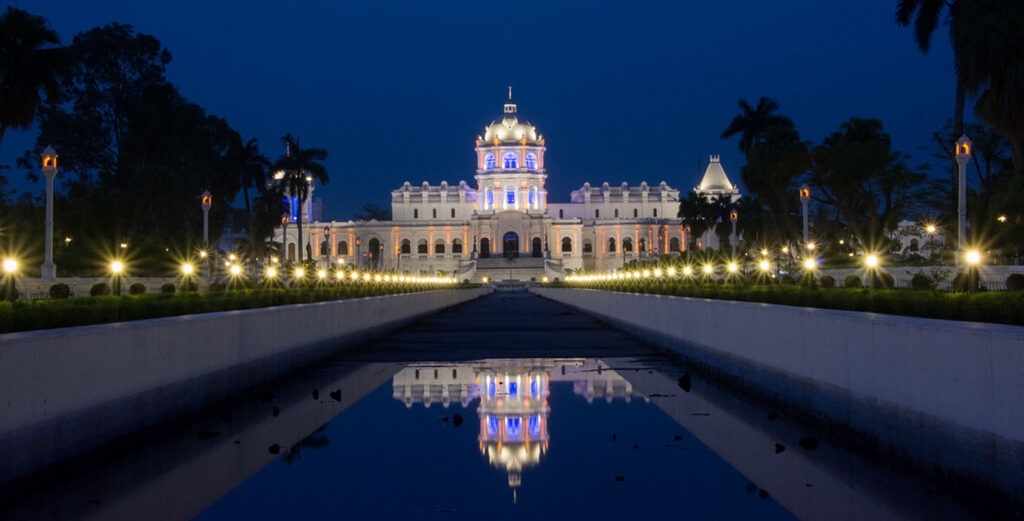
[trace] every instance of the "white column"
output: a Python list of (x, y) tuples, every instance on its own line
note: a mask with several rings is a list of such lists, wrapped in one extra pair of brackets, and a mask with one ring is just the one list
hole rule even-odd
[(52, 255), (53, 243), (53, 192), (54, 178), (57, 172), (56, 167), (44, 167), (42, 171), (46, 179), (46, 205), (45, 228), (45, 255), (44, 262), (41, 267), (41, 275), (44, 280), (55, 280), (55, 266)]

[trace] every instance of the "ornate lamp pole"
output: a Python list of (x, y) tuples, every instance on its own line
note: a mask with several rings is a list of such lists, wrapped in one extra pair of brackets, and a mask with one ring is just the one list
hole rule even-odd
[(738, 242), (737, 231), (737, 226), (738, 214), (735, 210), (730, 213), (730, 219), (732, 226), (732, 231), (730, 239), (731, 244), (732, 248), (732, 258), (735, 259), (736, 255), (736, 243)]
[(810, 198), (810, 190), (807, 185), (803, 185), (799, 190), (799, 197), (802, 203), (803, 215), (803, 242), (805, 246), (809, 243), (808, 222), (808, 206)]
[(45, 280), (55, 280), (56, 268), (52, 258), (53, 252), (52, 238), (53, 228), (53, 189), (54, 179), (57, 173), (57, 155), (52, 147), (48, 146), (44, 151), (42, 155), (42, 172), (46, 179), (46, 205), (45, 228), (45, 257), (44, 262), (41, 267), (41, 277)]
[(966, 165), (970, 160), (973, 144), (966, 135), (962, 135), (956, 144), (956, 159), (959, 167), (958, 178), (958, 248), (956, 258), (957, 267), (962, 263), (960, 258), (965, 250), (966, 216)]
[(208, 224), (209, 226), (208, 215), (212, 205), (212, 194), (207, 190), (205, 190), (201, 195), (201, 202), (203, 213), (203, 245), (204, 249), (208, 247)]

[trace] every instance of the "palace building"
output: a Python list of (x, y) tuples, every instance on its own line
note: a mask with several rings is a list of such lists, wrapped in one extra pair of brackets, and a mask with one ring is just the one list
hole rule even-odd
[[(289, 198), (289, 210), (275, 236), (284, 238), (287, 259), (295, 261), (298, 242), (296, 220), (303, 219), (304, 244), (308, 244), (315, 260), (324, 263), (346, 263), (369, 269), (435, 274), (441, 272), (461, 280), (504, 279), (524, 280), (561, 277), (564, 270), (614, 270), (633, 260), (681, 254), (686, 247), (685, 228), (677, 215), (681, 193), (663, 181), (654, 186), (644, 182), (637, 186), (587, 183), (572, 192), (568, 203), (549, 202), (545, 162), (546, 140), (536, 127), (520, 117), (510, 95), (500, 118), (487, 125), (475, 141), (475, 182), (403, 184), (391, 194), (392, 221), (324, 222), (309, 219), (317, 213), (310, 192), (305, 208), (298, 209), (295, 198)], [(705, 175), (694, 191), (709, 198), (725, 194), (738, 200), (739, 192), (728, 179), (717, 156), (712, 156)], [(717, 237), (709, 233), (698, 242), (703, 247), (717, 247)]]

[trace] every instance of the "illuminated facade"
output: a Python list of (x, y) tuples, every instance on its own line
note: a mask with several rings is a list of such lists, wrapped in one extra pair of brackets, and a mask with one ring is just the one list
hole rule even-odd
[(446, 365), (414, 364), (405, 368), (393, 377), (393, 397), (410, 407), (419, 402), (428, 408), (437, 402), (447, 409), (454, 402), (466, 409), (478, 398), (477, 416), (479, 421), (478, 448), (489, 464), (507, 472), (509, 487), (520, 487), (523, 470), (537, 465), (549, 448), (548, 418), (551, 411), (548, 400), (551, 382), (572, 382), (574, 393), (591, 403), (598, 397), (610, 402), (617, 398), (629, 402), (636, 396), (648, 400), (633, 389), (631, 384), (598, 359), (509, 359), (480, 361)]
[[(620, 268), (627, 262), (665, 254), (679, 254), (685, 249), (684, 228), (677, 216), (680, 192), (664, 182), (652, 186), (644, 182), (637, 186), (587, 183), (572, 192), (569, 203), (549, 203), (545, 184), (548, 173), (545, 165), (546, 141), (533, 125), (520, 118), (511, 97), (504, 105), (501, 118), (489, 124), (475, 142), (475, 184), (442, 182), (438, 185), (405, 183), (391, 194), (392, 220), (384, 222), (309, 222), (302, 227), (315, 259), (326, 264), (340, 262), (376, 269), (449, 274), (461, 279), (480, 279), (487, 268), (505, 266), (502, 256), (518, 258), (517, 265), (536, 268), (508, 274), (512, 278), (557, 277), (566, 269), (608, 270)], [(294, 226), (287, 230), (287, 257), (293, 260), (297, 231)], [(738, 193), (726, 177), (716, 157), (712, 162), (730, 193)], [(288, 218), (299, 218), (298, 211)]]

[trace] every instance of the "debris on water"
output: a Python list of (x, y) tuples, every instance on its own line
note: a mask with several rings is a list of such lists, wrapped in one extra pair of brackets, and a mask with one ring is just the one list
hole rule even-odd
[(633, 447), (634, 449), (638, 449), (639, 447), (639, 445), (638, 444), (634, 444)]
[(613, 442), (617, 440), (617, 435), (614, 433), (612, 433), (611, 436), (611, 441), (613, 441)]
[(654, 393), (656, 394), (652, 394), (646, 395), (650, 398), (671, 397), (677, 396), (674, 394), (660, 394)]
[(770, 497), (770, 495), (766, 490), (762, 489), (758, 491), (758, 495), (760, 499), (764, 500)]
[(312, 396), (314, 400), (318, 400), (319, 398), (319, 391), (318, 389), (314, 389), (312, 392)]
[(674, 438), (675, 441), (680, 441), (684, 438), (680, 435), (675, 435)]
[(623, 482), (625, 478), (626, 477), (619, 475), (621, 476), (615, 476), (615, 481), (619, 482)]
[(272, 409), (272, 415), (273, 417), (277, 417), (279, 415), (280, 411), (278, 407), (276, 406), (275, 405)]
[(281, 449), (280, 445), (275, 443), (276, 444), (273, 444), (268, 447), (268, 451), (272, 454), (279, 454)]
[(775, 443), (775, 454), (779, 454), (785, 451), (785, 446), (779, 443)]
[(691, 378), (690, 373), (686, 372), (679, 378), (678, 383), (679, 387), (683, 389), (685, 392), (689, 393), (691, 389)]
[(805, 437), (799, 440), (799, 444), (804, 450), (811, 451), (816, 450), (819, 443), (817, 439), (813, 437)]
[(339, 389), (332, 391), (329, 394), (330, 398), (331, 398), (337, 402), (341, 402), (342, 391)]
[(710, 413), (691, 413), (692, 416), (710, 416)]
[(197, 440), (206, 440), (214, 438), (219, 436), (219, 432), (215, 431), (205, 430), (199, 430), (197, 434)]
[(805, 484), (805, 487), (813, 487), (813, 484), (809, 483)]
[(452, 420), (452, 424), (456, 427), (457, 427), (461, 426), (464, 420), (462, 416), (461, 415), (457, 413), (453, 415)]
[(749, 493), (753, 493), (757, 491), (758, 487), (756, 484), (752, 482), (748, 482), (746, 486), (746, 492)]
[(241, 444), (241, 441), (239, 440), (234, 440), (234, 444), (239, 445), (237, 444)]

